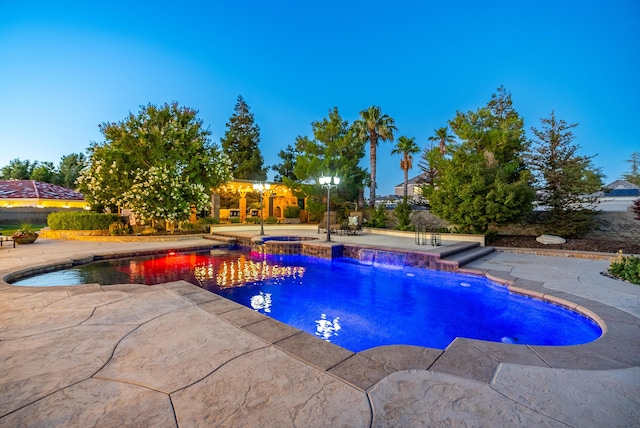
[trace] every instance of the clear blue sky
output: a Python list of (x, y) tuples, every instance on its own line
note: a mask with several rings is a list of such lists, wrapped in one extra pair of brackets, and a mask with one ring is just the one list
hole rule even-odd
[[(102, 141), (98, 123), (121, 120), (144, 105), (175, 101), (196, 109), (218, 143), (240, 93), (244, 97), (261, 129), (261, 147), (267, 166), (280, 162), (277, 152), (295, 141), (297, 135), (311, 135), (310, 122), (324, 118), (335, 105), (349, 122), (358, 118), (358, 112), (374, 104), (395, 119), (399, 135), (413, 136), (422, 148), (435, 129), (445, 125), (459, 111), (474, 110), (485, 105), (500, 84), (511, 92), (515, 107), (524, 119), (527, 131), (554, 110), (558, 118), (580, 125), (573, 131), (584, 155), (598, 155), (594, 160), (611, 182), (630, 169), (627, 161), (633, 151), (640, 151), (640, 2), (636, 0), (528, 1), (347, 1), (343, 0), (303, 1), (60, 1), (0, 0), (0, 167), (15, 158), (58, 163), (62, 155), (85, 151), (91, 141)], [(390, 156), (393, 144), (381, 142), (378, 152), (378, 194), (389, 194), (402, 179), (398, 156)], [(418, 175), (417, 158), (411, 176)]]

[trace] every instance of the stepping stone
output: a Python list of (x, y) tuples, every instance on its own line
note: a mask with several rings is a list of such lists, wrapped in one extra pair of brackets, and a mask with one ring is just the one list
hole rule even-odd
[(562, 244), (566, 242), (567, 241), (563, 238), (558, 236), (550, 235), (542, 235), (538, 237), (537, 236), (536, 241), (546, 245), (553, 244)]

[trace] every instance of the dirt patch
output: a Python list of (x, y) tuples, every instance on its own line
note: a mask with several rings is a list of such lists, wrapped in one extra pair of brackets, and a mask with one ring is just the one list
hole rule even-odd
[(494, 238), (487, 241), (487, 245), (498, 247), (527, 248), (535, 248), (554, 249), (582, 251), (610, 253), (614, 254), (621, 250), (626, 254), (640, 254), (640, 243), (612, 240), (590, 239), (576, 239), (568, 238), (566, 243), (555, 245), (548, 245), (542, 244), (536, 241), (536, 236), (499, 235)]

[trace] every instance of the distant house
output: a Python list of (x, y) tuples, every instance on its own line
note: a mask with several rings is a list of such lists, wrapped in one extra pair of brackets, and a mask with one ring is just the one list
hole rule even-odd
[(640, 187), (632, 183), (622, 180), (617, 180), (604, 186), (604, 190), (595, 194), (598, 198), (598, 204), (592, 208), (605, 212), (627, 212), (632, 206), (634, 201), (640, 197)]
[(385, 196), (376, 196), (375, 206), (377, 207), (381, 205), (387, 209), (391, 209), (395, 208), (398, 204), (402, 202), (402, 196), (394, 195), (389, 195)]
[[(409, 199), (414, 197), (421, 198), (421, 193), (420, 188), (427, 182), (423, 173), (408, 180), (407, 185), (407, 195)], [(403, 182), (394, 186), (394, 194), (403, 198), (404, 194), (404, 180)]]
[(640, 187), (632, 183), (622, 180), (617, 180), (605, 186), (604, 197), (640, 197)]
[(41, 208), (76, 208), (85, 209), (89, 206), (82, 194), (73, 190), (60, 186), (33, 180), (0, 180), (0, 208), (22, 208), (26, 207)]

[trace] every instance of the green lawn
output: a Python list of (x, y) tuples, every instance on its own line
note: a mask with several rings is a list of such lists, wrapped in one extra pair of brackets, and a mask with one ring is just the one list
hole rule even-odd
[[(8, 236), (12, 235), (15, 231), (21, 227), (21, 224), (0, 224), (0, 235), (7, 236)], [(30, 228), (35, 231), (39, 231), (42, 228), (48, 226), (45, 224), (31, 224)]]

